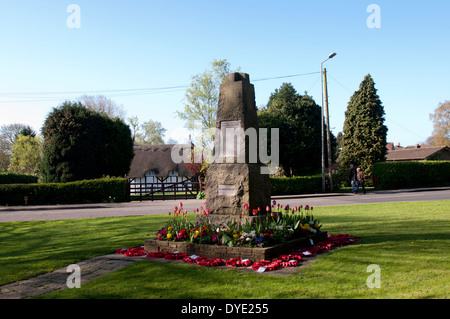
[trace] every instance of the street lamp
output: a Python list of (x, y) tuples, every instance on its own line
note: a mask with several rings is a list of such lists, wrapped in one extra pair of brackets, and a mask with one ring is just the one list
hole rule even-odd
[[(321, 76), (322, 96), (321, 119), (321, 138), (322, 170), (322, 192), (325, 192), (325, 164), (324, 143), (324, 98), (323, 77), (323, 63), (337, 55), (336, 54), (335, 52), (331, 52), (333, 53), (329, 54), (328, 58), (321, 62)], [(329, 157), (332, 154), (328, 154)]]

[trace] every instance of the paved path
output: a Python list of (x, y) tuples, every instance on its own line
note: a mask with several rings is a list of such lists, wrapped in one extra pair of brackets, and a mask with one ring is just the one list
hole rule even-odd
[[(189, 199), (185, 200), (152, 201), (108, 204), (65, 205), (37, 206), (0, 207), (0, 222), (25, 221), (72, 219), (128, 216), (151, 215), (165, 214), (173, 210), (175, 206), (182, 202), (184, 208), (191, 212), (204, 204), (204, 200)], [(440, 200), (450, 200), (450, 187), (440, 187), (436, 188), (409, 189), (388, 191), (372, 191), (364, 195), (360, 194), (356, 195), (349, 193), (315, 194), (305, 195), (273, 196), (274, 199), (284, 205), (288, 204), (292, 207), (307, 204), (314, 207), (351, 205), (393, 202), (419, 201)]]
[[(0, 286), (0, 299), (19, 299), (36, 296), (57, 290), (68, 288), (67, 281), (72, 272), (68, 272), (66, 267), (55, 271), (25, 280)], [(135, 262), (126, 258), (114, 258), (115, 256), (106, 255), (93, 258), (77, 263), (80, 268), (80, 277), (81, 285), (86, 283), (105, 274), (121, 269)]]

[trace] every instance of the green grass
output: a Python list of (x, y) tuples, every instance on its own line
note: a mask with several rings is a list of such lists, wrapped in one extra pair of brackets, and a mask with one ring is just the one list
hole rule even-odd
[[(317, 258), (312, 264), (289, 275), (242, 273), (232, 270), (224, 270), (181, 264), (168, 264), (152, 261), (140, 262), (82, 285), (81, 289), (68, 289), (44, 295), (39, 298), (218, 298), (223, 299), (248, 298), (449, 298), (449, 280), (450, 261), (448, 256), (450, 233), (450, 201), (437, 201), (314, 208), (314, 216), (319, 217), (324, 229), (333, 234), (344, 232), (362, 239), (356, 244), (336, 249)], [(116, 218), (104, 218), (66, 221), (0, 223), (0, 285), (57, 269), (93, 256), (110, 253), (119, 248), (142, 245), (145, 238), (153, 237), (154, 232), (166, 221), (167, 215)], [(368, 289), (366, 282), (369, 275), (366, 268), (371, 264), (378, 264), (381, 270), (381, 288)]]

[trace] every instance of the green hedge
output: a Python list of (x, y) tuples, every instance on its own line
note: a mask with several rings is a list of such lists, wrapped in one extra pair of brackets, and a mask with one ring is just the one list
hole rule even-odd
[(65, 204), (99, 203), (112, 201), (119, 202), (127, 201), (126, 186), (126, 179), (122, 178), (102, 178), (102, 179), (78, 181), (67, 183), (20, 184), (0, 185), (0, 205), (16, 206), (17, 205), (24, 205), (24, 197), (28, 196), (28, 205), (42, 205)]
[(38, 177), (33, 175), (29, 175), (17, 173), (4, 172), (0, 172), (0, 184), (24, 184), (37, 183), (38, 179)]
[(374, 179), (375, 187), (381, 189), (393, 189), (419, 187), (442, 186), (450, 186), (450, 161), (423, 161), (419, 162), (379, 162), (374, 165), (372, 175)]
[(272, 195), (288, 195), (307, 194), (322, 193), (322, 179), (321, 175), (315, 175), (313, 176), (285, 177), (270, 177), (271, 185), (271, 191)]

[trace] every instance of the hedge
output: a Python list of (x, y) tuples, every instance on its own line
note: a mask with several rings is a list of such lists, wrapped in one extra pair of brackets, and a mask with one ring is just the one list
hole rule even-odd
[(37, 183), (38, 179), (38, 177), (33, 175), (22, 174), (18, 173), (2, 172), (0, 172), (0, 184), (24, 184)]
[(307, 194), (322, 193), (322, 179), (321, 175), (315, 175), (313, 176), (285, 177), (270, 177), (271, 185), (271, 191), (272, 195), (288, 195)]
[(374, 180), (375, 187), (381, 189), (389, 189), (408, 188), (419, 187), (442, 186), (450, 186), (450, 161), (421, 161), (419, 162), (379, 162), (374, 165), (372, 173)]
[(122, 202), (127, 200), (127, 193), (126, 179), (122, 178), (104, 178), (100, 179), (79, 181), (66, 183), (19, 184), (0, 185), (0, 205), (16, 206), (25, 204), (24, 197), (28, 196), (27, 205), (43, 205), (66, 204), (98, 203), (111, 201)]

